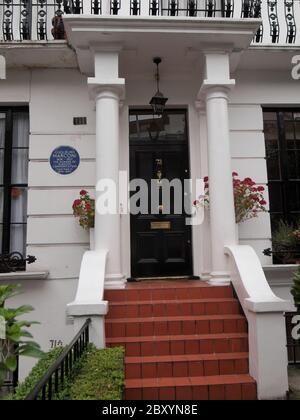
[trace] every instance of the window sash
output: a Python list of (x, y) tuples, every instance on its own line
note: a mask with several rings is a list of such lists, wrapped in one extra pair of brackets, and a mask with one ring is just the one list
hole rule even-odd
[[(3, 178), (0, 177), (0, 192), (2, 192), (2, 204), (0, 201), (0, 210), (1, 214), (0, 221), (0, 253), (7, 254), (14, 251), (20, 252), (25, 256), (27, 216), (27, 200), (28, 174), (29, 129), (29, 115), (28, 108), (22, 107), (6, 108), (0, 107), (0, 115), (5, 114), (5, 133), (3, 153)], [(23, 114), (24, 120), (17, 119)]]

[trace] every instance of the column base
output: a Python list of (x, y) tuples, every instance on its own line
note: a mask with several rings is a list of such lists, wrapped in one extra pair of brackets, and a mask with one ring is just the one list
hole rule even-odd
[(211, 272), (211, 277), (209, 281), (209, 284), (213, 286), (226, 286), (230, 285), (231, 281), (230, 276), (228, 272), (220, 272), (214, 271), (216, 272)]
[(105, 276), (104, 288), (107, 289), (124, 289), (126, 285), (127, 282), (125, 276), (122, 274), (113, 274), (109, 275), (109, 274)]

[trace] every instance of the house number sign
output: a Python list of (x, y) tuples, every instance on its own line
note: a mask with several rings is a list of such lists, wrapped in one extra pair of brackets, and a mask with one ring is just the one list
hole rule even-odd
[(51, 152), (50, 160), (50, 164), (52, 169), (57, 173), (63, 175), (67, 175), (73, 173), (78, 167), (80, 163), (80, 157), (77, 151), (73, 148), (69, 146), (59, 146)]

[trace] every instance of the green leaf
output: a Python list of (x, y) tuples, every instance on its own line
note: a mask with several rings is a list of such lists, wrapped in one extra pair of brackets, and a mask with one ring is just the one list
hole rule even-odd
[(10, 356), (6, 359), (5, 364), (6, 368), (11, 371), (15, 371), (17, 367), (17, 359), (15, 355), (12, 355)]
[(18, 353), (19, 355), (36, 358), (40, 358), (44, 357), (44, 352), (39, 349), (39, 348), (32, 346), (27, 345), (23, 347), (18, 351)]

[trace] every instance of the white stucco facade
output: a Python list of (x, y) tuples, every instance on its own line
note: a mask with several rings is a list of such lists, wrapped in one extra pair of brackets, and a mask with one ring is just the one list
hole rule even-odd
[[(22, 285), (23, 294), (15, 298), (13, 303), (32, 304), (35, 309), (31, 317), (42, 324), (32, 327), (35, 338), (45, 351), (59, 343), (67, 344), (74, 333), (73, 318), (66, 315), (66, 306), (75, 299), (82, 257), (89, 248), (89, 232), (83, 230), (72, 215), (72, 204), (82, 187), (94, 196), (97, 168), (96, 155), (101, 158), (103, 147), (97, 153), (96, 138), (96, 119), (107, 109), (108, 103), (100, 104), (100, 96), (91, 98), (88, 78), (97, 77), (93, 70), (93, 47), (91, 32), (85, 30), (84, 25), (97, 28), (96, 20), (85, 23), (83, 15), (82, 46), (78, 41), (78, 34), (74, 30), (79, 20), (70, 16), (66, 18), (69, 46), (66, 41), (48, 42), (28, 42), (25, 47), (10, 48), (9, 44), (1, 43), (0, 50), (7, 62), (7, 78), (0, 81), (0, 106), (29, 106), (30, 135), (29, 148), (27, 254), (36, 256), (37, 262), (27, 269), (38, 274), (32, 279), (20, 274), (17, 279)], [(165, 35), (159, 44), (160, 31), (151, 38), (143, 33), (138, 43), (131, 34), (121, 42), (114, 77), (124, 79), (125, 93), (120, 102), (108, 116), (115, 112), (116, 119), (105, 120), (107, 124), (119, 124), (115, 133), (119, 149), (115, 169), (129, 170), (129, 109), (147, 108), (154, 89), (152, 59), (156, 54), (164, 58), (161, 68), (161, 87), (168, 100), (167, 107), (187, 110), (188, 120), (188, 136), (191, 179), (207, 176), (209, 171), (207, 112), (199, 92), (204, 80), (205, 51), (207, 47), (220, 53), (221, 38), (213, 44), (208, 35), (199, 35), (201, 43), (186, 34), (188, 41), (175, 44)], [(228, 54), (230, 73), (227, 77), (235, 81), (235, 86), (227, 90), (231, 170), (238, 172), (241, 178), (250, 177), (267, 188), (267, 173), (265, 143), (263, 128), (263, 107), (299, 107), (299, 80), (292, 80), (292, 57), (300, 51), (299, 44), (289, 46), (250, 46), (252, 32), (247, 27), (242, 35), (237, 34), (231, 39), (234, 49), (224, 44), (222, 54)], [(239, 244), (253, 247), (263, 267), (266, 266), (267, 278), (277, 296), (291, 301), (289, 275), (272, 267), (272, 259), (263, 255), (262, 250), (271, 247), (271, 229), (269, 213), (265, 213), (239, 226)], [(193, 275), (206, 280), (213, 270), (210, 221), (210, 217), (207, 211), (204, 224), (192, 228)], [(116, 272), (111, 269), (114, 282), (119, 275), (125, 280), (131, 276), (130, 249), (130, 215), (117, 215), (119, 226), (113, 223), (119, 244), (120, 260), (114, 257), (113, 267), (119, 266)], [(48, 162), (53, 149), (62, 145), (69, 145), (77, 150), (81, 158), (79, 168), (71, 174), (62, 176), (54, 172)], [(20, 378), (24, 377), (34, 362), (28, 358), (20, 362)], [(87, 125), (73, 126), (73, 117), (87, 117)], [(0, 283), (16, 282), (15, 278), (1, 273)], [(100, 231), (98, 242), (102, 247), (103, 236)], [(103, 45), (105, 37), (102, 33), (98, 43)], [(252, 20), (252, 31), (259, 25)], [(85, 46), (89, 43), (92, 47), (88, 52)], [(215, 114), (215, 124), (220, 122)], [(228, 44), (231, 35), (226, 34)], [(103, 123), (97, 129), (103, 131)], [(101, 62), (100, 69), (106, 66)], [(265, 196), (268, 203), (268, 191)]]

